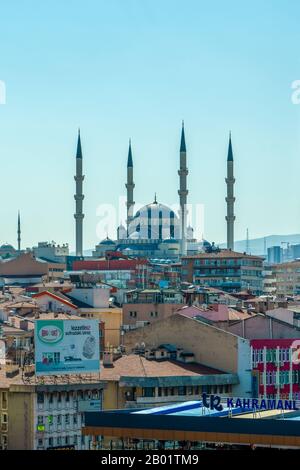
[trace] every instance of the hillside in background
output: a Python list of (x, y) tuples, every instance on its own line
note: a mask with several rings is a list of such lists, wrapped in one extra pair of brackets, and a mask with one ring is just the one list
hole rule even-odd
[[(265, 237), (253, 239), (249, 239), (249, 253), (256, 255), (264, 255), (265, 253), (264, 244), (266, 239), (266, 247), (277, 246), (281, 246), (282, 248), (286, 248), (288, 243), (291, 245), (300, 243), (300, 234), (295, 234), (291, 235), (270, 235)], [(246, 240), (235, 241), (235, 251), (242, 252), (246, 251)], [(222, 248), (226, 247), (226, 243), (222, 243), (218, 245)]]

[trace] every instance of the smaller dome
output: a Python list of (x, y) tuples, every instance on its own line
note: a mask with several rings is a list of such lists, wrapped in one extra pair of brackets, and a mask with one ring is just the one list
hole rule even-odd
[(101, 241), (99, 245), (115, 245), (115, 242), (107, 237), (107, 238)]
[(177, 244), (179, 243), (178, 240), (177, 240), (173, 238), (166, 238), (168, 239), (164, 239), (162, 243), (171, 244), (169, 243)]
[(4, 249), (9, 250), (7, 249), (11, 250), (14, 250), (14, 247), (11, 245), (7, 244), (3, 244), (0, 248), (0, 249)]

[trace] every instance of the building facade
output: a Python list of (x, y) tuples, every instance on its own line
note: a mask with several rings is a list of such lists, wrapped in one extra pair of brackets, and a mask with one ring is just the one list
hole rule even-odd
[(254, 389), (257, 396), (262, 398), (279, 399), (300, 400), (300, 366), (299, 362), (300, 354), (300, 336), (299, 339), (267, 339), (251, 340), (251, 346), (252, 358), (251, 360), (254, 384)]
[(221, 289), (228, 292), (236, 292), (245, 289), (249, 290), (256, 294), (262, 293), (263, 287), (263, 279), (262, 275), (263, 267), (263, 257), (248, 255), (245, 253), (240, 253), (229, 250), (221, 250), (210, 253), (201, 253), (191, 256), (186, 256), (182, 258), (182, 280), (197, 285), (205, 285)]
[(275, 264), (273, 267), (273, 274), (275, 281), (276, 295), (281, 296), (292, 296), (300, 294), (300, 260), (285, 263)]
[(38, 383), (33, 379), (22, 377), (21, 372), (10, 378), (1, 371), (0, 378), (0, 412), (1, 422), (0, 443), (3, 449), (14, 450), (45, 450), (53, 448), (73, 448), (77, 450), (87, 450), (91, 448), (91, 437), (82, 436), (81, 430), (84, 424), (83, 417), (89, 402), (96, 400), (100, 410), (102, 409), (103, 385), (97, 380), (86, 381), (73, 377), (67, 382), (61, 378), (43, 383)]

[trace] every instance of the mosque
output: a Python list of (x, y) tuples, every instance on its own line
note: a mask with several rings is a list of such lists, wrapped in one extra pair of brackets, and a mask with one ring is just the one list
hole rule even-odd
[[(127, 215), (126, 226), (121, 224), (118, 228), (115, 241), (107, 237), (98, 244), (93, 252), (93, 257), (103, 257), (107, 251), (117, 251), (129, 257), (138, 257), (169, 261), (179, 260), (183, 255), (190, 255), (205, 251), (212, 251), (216, 248), (206, 240), (197, 241), (194, 237), (194, 231), (192, 227), (187, 225), (187, 198), (188, 194), (187, 183), (188, 170), (184, 123), (182, 124), (179, 159), (179, 188), (178, 192), (179, 200), (179, 209), (178, 213), (157, 200), (156, 193), (152, 203), (148, 204), (135, 213), (134, 191), (135, 185), (134, 181), (133, 162), (131, 142), (129, 142), (129, 147), (127, 163), (127, 181), (125, 186), (127, 191)], [(80, 133), (77, 141), (76, 164), (76, 192), (75, 196), (76, 206), (75, 220), (76, 230), (76, 256), (83, 256), (83, 201), (84, 197), (83, 192), (82, 153)], [(233, 237), (234, 214), (233, 210), (234, 206), (233, 186), (235, 181), (233, 175), (233, 157), (231, 139), (230, 135), (227, 162), (227, 196), (226, 200), (227, 206), (227, 247), (233, 249), (234, 242)]]

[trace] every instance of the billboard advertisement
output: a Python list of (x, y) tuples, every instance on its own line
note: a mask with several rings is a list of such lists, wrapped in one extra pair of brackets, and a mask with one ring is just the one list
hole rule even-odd
[(35, 363), (36, 375), (80, 374), (84, 373), (99, 372), (100, 365), (99, 358), (99, 320), (71, 320), (36, 320), (35, 325)]

